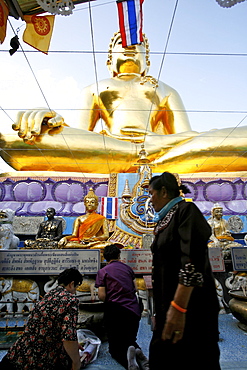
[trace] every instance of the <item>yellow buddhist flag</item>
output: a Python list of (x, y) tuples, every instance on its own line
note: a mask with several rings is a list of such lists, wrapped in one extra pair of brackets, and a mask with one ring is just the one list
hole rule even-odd
[(55, 15), (41, 16), (31, 15), (33, 16), (23, 16), (26, 23), (26, 28), (23, 34), (23, 41), (38, 50), (46, 54), (48, 54), (49, 47), (54, 25)]
[(2, 44), (5, 38), (6, 34), (7, 20), (9, 12), (8, 8), (3, 0), (0, 0), (0, 44)]

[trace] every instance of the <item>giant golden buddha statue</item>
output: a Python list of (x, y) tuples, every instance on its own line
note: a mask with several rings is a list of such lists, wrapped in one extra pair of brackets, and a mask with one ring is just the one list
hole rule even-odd
[(46, 109), (36, 109), (18, 112), (13, 129), (18, 132), (18, 136), (10, 129), (8, 133), (1, 135), (0, 143), (2, 147), (1, 156), (8, 164), (17, 170), (106, 173), (119, 172), (136, 172), (135, 162), (142, 147), (146, 149), (150, 163), (154, 164), (152, 172), (163, 172), (164, 168), (168, 171), (180, 173), (209, 172), (229, 172), (246, 170), (247, 160), (246, 150), (247, 144), (247, 127), (228, 128), (200, 133), (191, 130), (188, 118), (180, 96), (172, 87), (148, 75), (148, 70), (150, 65), (148, 40), (145, 36), (142, 44), (122, 48), (120, 33), (116, 33), (111, 41), (107, 63), (111, 76), (84, 89), (81, 104), (81, 118), (79, 128), (71, 128), (57, 112)]
[(98, 198), (91, 188), (88, 193), (84, 198), (84, 202), (86, 210), (86, 214), (80, 216), (75, 219), (73, 227), (72, 235), (64, 236), (58, 243), (58, 248), (68, 248), (91, 249), (103, 249), (107, 244), (106, 240), (109, 238), (109, 233), (107, 219), (103, 216), (97, 213), (96, 212), (98, 205)]

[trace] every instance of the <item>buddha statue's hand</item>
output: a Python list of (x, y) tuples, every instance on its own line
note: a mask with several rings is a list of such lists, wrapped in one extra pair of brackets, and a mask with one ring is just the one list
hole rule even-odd
[(63, 239), (62, 237), (58, 243), (58, 247), (60, 248), (64, 247), (67, 243), (68, 242), (66, 237), (63, 237)]
[(121, 131), (121, 135), (118, 135), (111, 133), (109, 129), (105, 128), (99, 133), (101, 134), (118, 140), (125, 141), (130, 141), (134, 143), (142, 143), (144, 142), (147, 135), (154, 136), (154, 133), (150, 131), (136, 128), (122, 128)]
[(85, 238), (82, 240), (82, 244), (85, 244), (96, 241), (97, 240), (96, 236), (94, 236), (90, 238)]
[(221, 247), (221, 243), (222, 244), (220, 240), (217, 239), (215, 242), (215, 247)]
[(24, 111), (20, 111), (17, 113), (16, 122), (12, 126), (13, 130), (18, 131), (18, 136), (23, 139), (24, 142), (31, 145), (35, 143), (36, 141), (40, 141), (42, 136), (43, 135), (48, 132), (50, 136), (59, 133), (63, 128), (63, 126), (67, 126), (64, 122), (63, 117), (58, 114), (54, 111), (50, 110), (46, 108), (36, 108), (38, 109)]
[(231, 236), (231, 232), (227, 230), (223, 232), (222, 231), (222, 236)]

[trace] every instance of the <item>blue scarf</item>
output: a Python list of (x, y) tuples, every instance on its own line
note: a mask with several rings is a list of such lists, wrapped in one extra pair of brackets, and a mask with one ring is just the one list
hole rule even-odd
[(173, 206), (182, 201), (184, 199), (180, 196), (173, 199), (164, 206), (160, 211), (156, 212), (155, 213), (153, 220), (154, 222), (158, 222), (159, 220), (163, 219)]

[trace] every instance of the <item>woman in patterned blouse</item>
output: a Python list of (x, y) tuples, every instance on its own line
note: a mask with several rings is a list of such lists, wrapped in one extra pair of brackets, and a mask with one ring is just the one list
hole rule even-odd
[(77, 323), (79, 302), (75, 295), (76, 287), (82, 283), (82, 274), (75, 268), (65, 269), (58, 277), (57, 280), (59, 285), (46, 294), (35, 306), (29, 317), (28, 322), (22, 335), (9, 350), (7, 354), (0, 364), (0, 369), (36, 370), (40, 369), (47, 370), (66, 370), (79, 370), (81, 365), (78, 344), (76, 327)]

